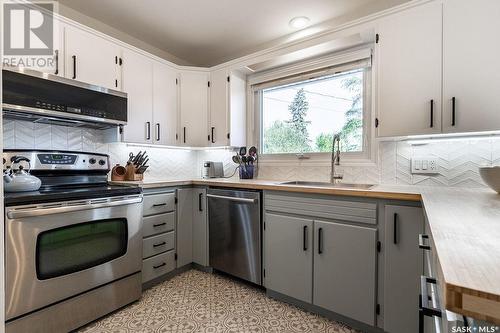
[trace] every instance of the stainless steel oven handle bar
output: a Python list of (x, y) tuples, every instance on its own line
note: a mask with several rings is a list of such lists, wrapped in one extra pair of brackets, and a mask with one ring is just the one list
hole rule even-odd
[(128, 196), (124, 197), (113, 197), (104, 199), (100, 199), (80, 201), (76, 201), (74, 205), (72, 202), (66, 202), (59, 204), (50, 204), (20, 208), (14, 208), (7, 211), (7, 217), (10, 219), (15, 219), (29, 217), (35, 217), (44, 215), (48, 215), (71, 212), (101, 208), (106, 208), (138, 203), (142, 202), (143, 200), (142, 196)]
[(226, 196), (210, 194), (208, 194), (205, 196), (213, 198), (222, 199), (239, 202), (252, 203), (257, 203), (258, 200), (256, 199), (245, 198)]

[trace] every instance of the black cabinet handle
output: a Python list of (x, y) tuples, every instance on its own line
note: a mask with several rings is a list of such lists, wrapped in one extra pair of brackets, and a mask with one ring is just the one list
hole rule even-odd
[(398, 243), (398, 238), (397, 240), (398, 232), (397, 228), (398, 224), (398, 214), (396, 213), (394, 213), (393, 220), (393, 243), (396, 244)]
[(308, 247), (307, 248), (308, 240), (307, 234), (308, 228), (307, 226), (303, 226), (303, 250), (306, 251), (307, 251)]
[(434, 122), (433, 123), (434, 117), (434, 101), (432, 98), (430, 101), (430, 127), (433, 128)]
[(57, 75), (58, 75), (59, 71), (59, 50), (56, 50), (54, 51), (55, 55), (55, 70), (54, 74)]
[(153, 244), (153, 248), (154, 246), (155, 248), (161, 246), (166, 245), (166, 243), (164, 240), (163, 242), (155, 244)]
[(211, 143), (215, 143), (214, 134), (215, 127), (211, 127)]
[(184, 127), (183, 130), (183, 142), (186, 143), (186, 127)]
[(323, 230), (324, 229), (320, 228), (318, 230), (318, 254), (322, 254), (323, 252)]
[(160, 141), (160, 124), (158, 123), (156, 123), (156, 141)]
[(157, 224), (153, 224), (153, 227), (158, 227), (168, 224), (165, 222)]
[(77, 68), (76, 59), (76, 55), (74, 55), (72, 56), (73, 66), (73, 75), (72, 79), (76, 79), (77, 75)]
[(157, 269), (161, 267), (166, 266), (166, 264), (164, 261), (163, 263), (159, 265), (153, 266), (154, 269)]
[(199, 210), (200, 212), (203, 211), (202, 201), (203, 195), (203, 193), (199, 193)]
[(150, 140), (151, 138), (151, 124), (148, 120), (148, 122), (146, 122), (146, 140)]
[(420, 249), (427, 250), (431, 250), (431, 249), (430, 245), (426, 245), (424, 241), (424, 239), (428, 239), (429, 237), (428, 235), (424, 234), (419, 234), (418, 239), (418, 244)]
[(442, 311), (437, 307), (435, 308), (431, 306), (429, 308), (428, 304), (431, 297), (428, 293), (427, 288), (427, 284), (436, 284), (437, 282), (435, 279), (424, 276), (420, 276), (420, 289), (421, 287), (419, 298), (419, 333), (424, 333), (424, 316), (432, 317), (436, 316), (437, 317), (442, 317)]
[(452, 119), (451, 126), (455, 126), (456, 122), (456, 98), (454, 97), (452, 97)]
[(154, 204), (151, 206), (156, 207), (165, 206), (168, 204), (166, 203), (160, 203), (158, 204)]

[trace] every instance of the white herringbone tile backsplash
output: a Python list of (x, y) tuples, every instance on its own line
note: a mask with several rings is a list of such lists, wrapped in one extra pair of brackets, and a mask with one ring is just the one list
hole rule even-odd
[[(478, 166), (491, 165), (500, 165), (500, 139), (491, 138), (487, 139), (468, 139), (449, 141), (441, 141), (420, 145), (412, 145), (404, 141), (379, 143), (379, 154), (376, 166), (341, 166), (336, 170), (343, 174), (345, 182), (361, 183), (469, 187), (484, 187), (478, 171)], [(146, 147), (121, 143), (105, 144), (100, 131), (89, 129), (80, 129), (54, 125), (36, 124), (29, 122), (4, 119), (3, 125), (4, 129), (3, 136), (5, 149), (47, 149), (97, 152), (109, 154), (112, 165), (126, 162), (128, 153), (146, 149), (150, 158), (150, 167), (146, 172), (146, 177), (162, 179), (180, 179), (200, 177), (202, 163), (207, 160), (223, 162), (226, 177), (234, 172), (236, 165), (230, 160), (235, 151), (230, 149), (223, 149), (196, 151), (181, 149)], [(330, 166), (312, 166), (305, 163), (291, 166), (260, 165), (258, 178), (274, 180), (298, 180), (329, 181)], [(423, 157), (436, 158), (438, 162), (438, 173), (434, 175), (413, 175), (410, 171), (412, 157)]]

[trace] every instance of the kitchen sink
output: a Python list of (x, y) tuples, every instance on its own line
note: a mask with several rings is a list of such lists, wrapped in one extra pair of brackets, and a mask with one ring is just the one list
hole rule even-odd
[(285, 182), (280, 182), (276, 184), (281, 185), (288, 185), (301, 186), (308, 187), (306, 186), (314, 187), (337, 188), (365, 189), (366, 190), (371, 188), (375, 185), (368, 184), (364, 184), (342, 183), (338, 183), (334, 184), (327, 182), (300, 181), (287, 181)]

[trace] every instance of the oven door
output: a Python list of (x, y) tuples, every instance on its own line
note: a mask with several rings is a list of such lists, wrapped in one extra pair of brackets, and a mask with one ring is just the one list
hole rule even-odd
[(142, 214), (142, 195), (129, 196), (12, 207), (6, 208), (6, 319), (9, 320), (129, 275), (141, 271), (142, 263), (142, 236), (141, 232)]

